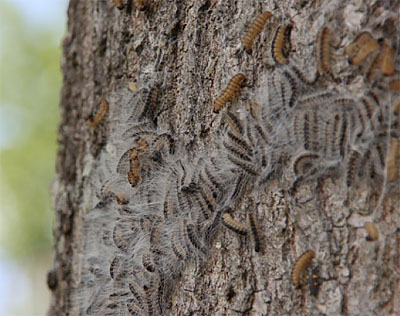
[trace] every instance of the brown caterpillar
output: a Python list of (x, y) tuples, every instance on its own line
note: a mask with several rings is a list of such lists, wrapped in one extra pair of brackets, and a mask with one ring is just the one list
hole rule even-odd
[(329, 28), (327, 27), (323, 27), (320, 31), (318, 35), (317, 44), (317, 68), (319, 75), (324, 76), (322, 75), (326, 74), (330, 77), (333, 78), (330, 61), (331, 58), (330, 53), (330, 38), (331, 32)]
[(143, 11), (147, 8), (147, 0), (134, 0), (134, 2), (135, 6), (138, 10)]
[(94, 129), (102, 122), (108, 111), (109, 107), (109, 105), (106, 99), (104, 98), (102, 98), (99, 108), (94, 118), (92, 117), (87, 121), (88, 126)]
[(375, 224), (370, 222), (365, 222), (365, 223), (364, 227), (368, 234), (366, 238), (367, 241), (373, 241), (377, 240), (379, 236), (379, 232)]
[(117, 9), (122, 10), (124, 7), (123, 1), (121, 0), (113, 0), (114, 5)]
[(366, 31), (359, 34), (353, 42), (353, 43), (346, 47), (345, 52), (348, 57), (349, 55), (349, 62), (354, 65), (358, 65), (362, 62), (371, 54), (375, 52), (379, 49), (379, 44), (368, 31)]
[(260, 246), (261, 242), (257, 219), (254, 211), (248, 211), (247, 214), (247, 221), (249, 229), (250, 236), (254, 244), (254, 248), (255, 252), (259, 252), (260, 250)]
[(244, 225), (237, 221), (233, 219), (229, 213), (224, 213), (222, 216), (222, 222), (226, 227), (239, 234), (246, 235), (247, 233), (247, 229)]
[(273, 15), (271, 12), (267, 11), (262, 13), (256, 17), (248, 28), (242, 40), (242, 44), (245, 49), (247, 53), (251, 53), (252, 49), (252, 47), (255, 37), (259, 34), (266, 23), (268, 19), (270, 19)]
[(234, 97), (238, 95), (240, 89), (244, 83), (244, 82), (246, 78), (242, 73), (238, 73), (240, 74), (235, 75), (229, 82), (227, 86), (220, 96), (217, 98), (214, 104), (214, 113), (218, 113), (221, 108), (229, 101), (233, 99)]
[(296, 262), (293, 268), (292, 273), (291, 279), (293, 285), (298, 286), (301, 284), (301, 276), (311, 262), (312, 260), (315, 256), (315, 252), (312, 250), (308, 250), (299, 257)]
[(398, 157), (399, 159), (399, 142), (398, 138), (392, 136), (388, 159), (387, 162), (387, 178), (389, 183), (393, 182), (398, 178), (399, 174)]
[(280, 64), (287, 64), (291, 45), (290, 44), (290, 36), (293, 26), (290, 24), (286, 26), (279, 26), (276, 30), (272, 43), (271, 48), (271, 53), (274, 61)]

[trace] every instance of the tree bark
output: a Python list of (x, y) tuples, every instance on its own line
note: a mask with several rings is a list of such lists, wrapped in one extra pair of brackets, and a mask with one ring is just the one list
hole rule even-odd
[[(333, 32), (332, 65), (335, 76), (343, 81), (339, 84), (327, 79), (325, 86), (343, 86), (357, 94), (369, 87), (367, 82), (360, 79), (360, 69), (349, 65), (343, 49), (364, 29), (371, 30), (375, 38), (382, 37), (396, 44), (398, 28), (395, 12), (399, 12), (400, 5), (379, 0), (369, 4), (351, 3), (340, 1), (297, 1), (260, 3), (245, 1), (148, 1), (145, 11), (138, 10), (132, 1), (124, 0), (122, 10), (117, 9), (111, 1), (88, 1), (70, 0), (68, 12), (68, 29), (63, 45), (62, 65), (64, 81), (61, 97), (61, 123), (59, 131), (59, 147), (53, 193), (55, 213), (55, 261), (53, 270), (49, 274), (49, 285), (53, 291), (49, 315), (79, 315), (73, 289), (79, 286), (85, 239), (83, 223), (96, 193), (84, 180), (99, 166), (92, 163), (107, 146), (109, 116), (94, 129), (86, 123), (96, 112), (103, 98), (108, 99), (112, 92), (130, 84), (139, 91), (161, 85), (160, 107), (163, 111), (157, 123), (166, 126), (188, 149), (197, 150), (211, 146), (221, 130), (222, 115), (212, 113), (213, 102), (233, 75), (242, 71), (248, 78), (247, 91), (228, 106), (244, 111), (247, 100), (276, 66), (270, 49), (275, 27), (293, 23), (291, 56), (305, 72), (311, 74), (316, 70), (315, 48), (318, 31), (327, 24)], [(360, 183), (348, 200), (348, 192), (342, 177), (338, 179), (328, 178), (302, 183), (294, 195), (288, 194), (289, 180), (276, 177), (269, 181), (265, 190), (251, 189), (237, 205), (236, 219), (245, 224), (247, 209), (254, 210), (259, 221), (262, 251), (255, 252), (249, 239), (221, 227), (205, 263), (189, 262), (178, 281), (170, 305), (172, 315), (400, 315), (400, 267), (399, 256), (400, 190), (398, 184), (376, 188)], [(307, 285), (297, 290), (291, 283), (292, 268), (299, 256), (310, 248), (317, 253), (313, 265), (318, 266), (321, 283), (317, 297), (310, 295)], [(254, 41), (252, 54), (248, 54), (242, 49), (241, 39), (249, 23), (262, 11), (270, 11), (274, 14)], [(380, 233), (377, 241), (365, 241), (364, 221), (375, 222)], [(371, 207), (370, 192), (378, 192), (379, 203)]]

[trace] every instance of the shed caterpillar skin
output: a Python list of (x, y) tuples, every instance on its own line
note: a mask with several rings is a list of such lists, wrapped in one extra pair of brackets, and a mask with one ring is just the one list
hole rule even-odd
[(349, 58), (350, 64), (358, 65), (362, 62), (371, 54), (375, 52), (380, 48), (378, 43), (369, 32), (366, 31), (359, 34), (353, 42), (353, 43), (346, 47), (345, 52)]
[(93, 129), (97, 128), (101, 123), (104, 119), (108, 111), (109, 105), (106, 99), (104, 98), (102, 98), (99, 108), (97, 111), (95, 116), (89, 119), (87, 123), (89, 127), (90, 127)]
[(270, 19), (273, 15), (271, 12), (267, 11), (262, 13), (256, 17), (248, 28), (242, 40), (242, 44), (248, 54), (252, 52), (252, 48), (255, 37), (260, 33), (266, 23), (268, 19)]
[(383, 39), (378, 41), (380, 44), (380, 48), (379, 52), (376, 52), (375, 57), (371, 62), (366, 72), (367, 80), (372, 81), (375, 77), (379, 71), (385, 76), (390, 76), (394, 74), (394, 67), (395, 51), (393, 47), (389, 45), (386, 40)]
[(370, 222), (365, 222), (365, 223), (364, 227), (368, 234), (366, 238), (367, 241), (373, 241), (377, 240), (379, 236), (379, 232), (375, 224), (374, 224)]
[[(293, 27), (290, 23), (290, 25), (284, 26), (279, 26), (276, 30), (275, 35), (272, 42), (271, 49), (271, 53), (273, 58), (276, 63), (283, 65), (288, 63), (288, 60), (290, 48), (290, 35)], [(286, 45), (288, 47), (285, 47), (285, 43)]]
[(392, 137), (391, 142), (389, 153), (387, 161), (387, 174), (388, 182), (391, 183), (395, 182), (398, 179), (399, 175), (399, 156), (400, 158), (399, 151), (399, 139), (395, 137)]
[(315, 256), (315, 252), (312, 250), (308, 250), (299, 257), (296, 262), (293, 268), (291, 280), (292, 280), (292, 284), (296, 286), (300, 286), (301, 284), (301, 276), (311, 262)]
[(381, 50), (379, 56), (378, 56), (380, 68), (381, 72), (386, 76), (390, 76), (394, 74), (394, 70), (395, 50), (385, 39), (381, 43)]
[(236, 96), (237, 96), (246, 79), (246, 78), (243, 74), (239, 73), (233, 77), (232, 78), (225, 89), (221, 94), (216, 100), (214, 104), (214, 112), (217, 113), (223, 108), (226, 103), (230, 101)]

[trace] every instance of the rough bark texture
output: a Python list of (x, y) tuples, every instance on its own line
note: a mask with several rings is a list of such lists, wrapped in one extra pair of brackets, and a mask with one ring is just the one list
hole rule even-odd
[[(211, 112), (213, 102), (232, 75), (243, 71), (254, 86), (259, 85), (258, 78), (275, 67), (270, 52), (271, 41), (276, 25), (293, 23), (292, 50), (301, 67), (311, 73), (316, 70), (315, 46), (318, 30), (327, 23), (334, 32), (333, 71), (338, 78), (357, 78), (359, 70), (348, 65), (343, 50), (362, 29), (369, 28), (377, 37), (384, 37), (396, 41), (396, 14), (400, 6), (382, 1), (373, 1), (369, 5), (339, 1), (280, 1), (264, 3), (253, 1), (150, 1), (146, 11), (137, 10), (133, 2), (126, 0), (123, 10), (116, 9), (111, 0), (90, 1), (70, 0), (68, 12), (68, 29), (63, 45), (64, 51), (62, 65), (64, 76), (61, 104), (62, 121), (59, 132), (59, 148), (56, 179), (53, 192), (56, 215), (55, 228), (55, 266), (49, 276), (53, 294), (49, 315), (71, 315), (71, 288), (77, 284), (76, 272), (81, 263), (75, 253), (80, 253), (82, 216), (87, 211), (84, 199), (85, 158), (89, 154), (95, 157), (106, 142), (104, 138), (107, 121), (95, 132), (86, 124), (90, 115), (96, 111), (102, 97), (106, 97), (123, 82), (133, 82), (139, 88), (162, 84), (161, 104), (164, 111), (158, 120), (167, 124), (189, 147), (199, 149), (208, 145), (220, 129), (221, 117)], [(361, 209), (368, 208), (365, 195), (366, 189), (361, 184), (349, 206), (344, 204), (348, 192), (342, 181), (329, 179), (302, 184), (294, 198), (287, 193), (288, 183), (284, 178), (270, 181), (266, 192), (253, 191), (237, 206), (241, 221), (245, 223), (245, 209), (255, 208), (261, 228), (263, 251), (255, 254), (247, 237), (241, 237), (228, 230), (221, 230), (207, 262), (200, 266), (189, 264), (183, 274), (172, 301), (172, 315), (389, 315), (400, 314), (400, 232), (399, 185), (393, 187), (376, 210), (368, 214), (362, 214)], [(291, 271), (296, 259), (307, 249), (314, 249), (322, 283), (317, 297), (310, 296), (307, 286), (297, 290), (291, 283)], [(274, 14), (255, 41), (252, 54), (244, 53), (240, 42), (246, 27), (255, 16), (266, 9)], [(377, 241), (367, 242), (363, 224), (367, 219), (376, 223), (381, 234)], [(360, 80), (347, 79), (346, 83), (356, 92), (364, 87)], [(246, 97), (244, 93), (232, 106), (244, 106)]]

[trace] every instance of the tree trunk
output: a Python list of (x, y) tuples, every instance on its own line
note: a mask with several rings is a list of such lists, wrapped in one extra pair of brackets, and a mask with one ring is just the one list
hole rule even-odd
[[(49, 286), (53, 292), (49, 315), (83, 315), (95, 296), (79, 289), (88, 277), (88, 249), (102, 248), (103, 238), (97, 238), (95, 222), (112, 226), (119, 216), (100, 213), (94, 206), (105, 197), (101, 187), (106, 181), (108, 159), (103, 159), (102, 153), (113, 154), (118, 161), (122, 153), (115, 135), (129, 124), (123, 121), (124, 111), (130, 116), (127, 98), (132, 94), (136, 103), (146, 106), (145, 92), (156, 86), (159, 92), (152, 119), (156, 121), (158, 131), (163, 130), (174, 136), (178, 151), (181, 147), (189, 152), (217, 152), (216, 145), (226, 127), (223, 111), (218, 114), (212, 112), (213, 103), (236, 73), (244, 73), (247, 78), (246, 86), (240, 96), (224, 106), (243, 115), (250, 100), (260, 97), (260, 89), (274, 70), (282, 67), (274, 61), (271, 51), (275, 28), (292, 23), (290, 59), (305, 73), (312, 75), (317, 70), (316, 49), (318, 33), (325, 24), (332, 30), (331, 52), (332, 76), (318, 81), (319, 89), (333, 89), (358, 96), (371, 87), (358, 67), (349, 65), (344, 50), (363, 29), (370, 30), (375, 38), (383, 37), (392, 45), (396, 44), (398, 28), (395, 12), (399, 12), (400, 4), (378, 1), (373, 4), (350, 3), (341, 1), (298, 1), (260, 3), (245, 1), (146, 1), (143, 12), (131, 1), (123, 0), (121, 9), (116, 8), (117, 1), (88, 1), (70, 0), (68, 12), (68, 29), (63, 45), (64, 52), (62, 63), (64, 78), (61, 102), (62, 121), (59, 132), (59, 149), (57, 163), (57, 176), (52, 191), (56, 213), (55, 226), (55, 265), (49, 276)], [(188, 260), (170, 290), (169, 298), (163, 301), (165, 315), (400, 315), (399, 194), (398, 180), (386, 185), (384, 181), (372, 183), (361, 177), (354, 187), (347, 188), (343, 171), (319, 177), (309, 177), (292, 190), (294, 180), (287, 175), (291, 157), (274, 162), (284, 166), (261, 186), (248, 184), (243, 195), (234, 202), (234, 219), (245, 224), (248, 211), (254, 211), (259, 228), (262, 249), (256, 253), (252, 236), (241, 236), (221, 225), (208, 243), (207, 255), (201, 260)], [(315, 251), (315, 258), (306, 270), (317, 268), (320, 280), (318, 295), (312, 295), (303, 278), (299, 289), (292, 284), (292, 269), (298, 257), (307, 250)], [(271, 11), (274, 15), (256, 37), (250, 54), (243, 50), (241, 40), (249, 24), (262, 11)], [(377, 240), (366, 241), (365, 221), (374, 222), (380, 232)], [(99, 106), (105, 99), (110, 107), (100, 122)], [(123, 203), (117, 199), (110, 202), (116, 210)], [(390, 96), (384, 86), (382, 95), (385, 100)], [(162, 308), (154, 307), (155, 313)], [(113, 258), (107, 253), (104, 258)]]

